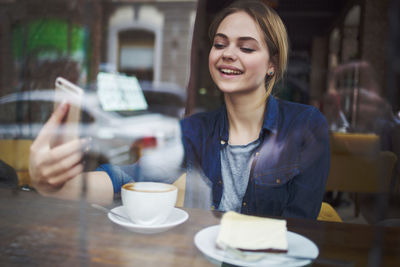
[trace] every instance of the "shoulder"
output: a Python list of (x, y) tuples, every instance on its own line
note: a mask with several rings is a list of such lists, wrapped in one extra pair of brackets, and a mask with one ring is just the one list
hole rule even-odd
[(314, 112), (315, 110), (318, 111), (318, 109), (313, 106), (305, 104), (298, 103), (280, 99), (275, 98), (276, 101), (280, 110), (289, 110), (293, 111), (297, 113), (302, 112)]
[(209, 144), (214, 142), (216, 135), (219, 131), (222, 119), (223, 109), (214, 111), (198, 113), (185, 118), (181, 122), (182, 140), (185, 148), (186, 156), (187, 156), (186, 160), (193, 161), (192, 156), (197, 155), (197, 161), (200, 156), (199, 156), (206, 147), (204, 145), (205, 143)]
[(181, 126), (183, 134), (188, 133), (197, 133), (209, 130), (215, 127), (218, 122), (219, 121), (220, 121), (223, 110), (222, 108), (217, 110), (206, 112), (197, 113), (187, 117), (181, 120)]
[(307, 127), (308, 126), (316, 125), (327, 126), (326, 120), (324, 116), (316, 107), (309, 105), (298, 103), (288, 101), (279, 99), (276, 99), (280, 115), (286, 120), (295, 120)]

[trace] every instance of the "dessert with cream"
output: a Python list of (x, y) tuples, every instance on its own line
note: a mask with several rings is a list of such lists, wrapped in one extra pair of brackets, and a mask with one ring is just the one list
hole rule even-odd
[(217, 237), (216, 244), (218, 247), (225, 250), (234, 249), (242, 251), (263, 252), (284, 253), (288, 251), (287, 233), (286, 220), (267, 218), (245, 215), (230, 211), (224, 214), (221, 220), (219, 233)]

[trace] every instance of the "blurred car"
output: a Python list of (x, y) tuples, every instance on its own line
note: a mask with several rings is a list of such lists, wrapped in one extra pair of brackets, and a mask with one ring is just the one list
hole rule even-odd
[[(104, 111), (95, 92), (85, 92), (84, 100), (81, 106), (81, 121), (79, 127), (81, 137), (91, 136), (92, 140), (91, 148), (88, 160), (95, 160), (94, 166), (104, 163), (110, 163), (119, 165), (132, 163), (138, 158), (138, 151), (148, 148), (153, 149), (159, 147), (172, 146), (180, 141), (180, 127), (178, 118), (157, 113), (148, 110), (136, 111)], [(54, 101), (61, 101), (66, 98), (60, 95), (60, 99), (55, 99), (54, 90), (37, 90), (9, 94), (0, 98), (0, 139), (35, 139), (43, 125), (48, 119), (53, 111)]]
[(149, 106), (148, 109), (149, 111), (175, 117), (181, 119), (185, 116), (185, 109), (187, 97), (186, 94), (186, 90), (174, 83), (142, 81), (144, 80), (140, 81), (140, 86), (142, 90), (147, 102)]

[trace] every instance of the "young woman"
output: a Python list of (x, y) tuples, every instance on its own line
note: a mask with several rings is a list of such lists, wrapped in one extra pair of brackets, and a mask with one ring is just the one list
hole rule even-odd
[[(274, 10), (258, 1), (240, 1), (233, 4), (217, 15), (210, 28), (210, 34), (213, 44), (209, 56), (209, 69), (212, 79), (224, 95), (225, 104), (217, 111), (196, 114), (184, 119), (181, 123), (184, 152), (184, 164), (188, 169), (187, 180), (188, 184), (200, 177), (193, 174), (200, 173), (210, 190), (210, 208), (226, 211), (233, 210), (248, 214), (316, 218), (319, 212), (329, 171), (329, 141), (326, 121), (319, 111), (313, 107), (279, 100), (271, 95), (272, 87), (284, 74), (287, 62), (288, 44), (286, 29), (281, 20)], [(64, 110), (60, 109), (56, 111), (32, 146), (31, 151), (31, 175), (34, 186), (43, 194), (72, 197), (79, 196), (82, 167), (80, 163), (82, 141), (77, 140), (53, 149), (49, 149), (47, 128), (56, 127), (66, 111), (66, 104)], [(138, 164), (128, 166), (120, 166), (103, 165), (95, 172), (89, 173), (86, 178), (88, 183), (88, 198), (109, 200), (120, 191), (121, 185), (131, 180), (138, 172)], [(152, 179), (142, 175), (134, 180)]]

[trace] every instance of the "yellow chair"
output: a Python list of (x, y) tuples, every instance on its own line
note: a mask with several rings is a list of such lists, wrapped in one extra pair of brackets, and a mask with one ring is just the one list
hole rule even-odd
[(358, 193), (382, 193), (389, 192), (393, 169), (397, 160), (396, 156), (393, 152), (387, 151), (380, 151), (380, 141), (378, 136), (374, 134), (338, 133), (331, 133), (330, 137), (331, 153), (331, 161), (330, 172), (327, 180), (326, 191), (335, 191), (346, 192), (354, 194), (355, 206), (355, 215), (358, 216), (359, 212), (359, 206)]
[(184, 201), (186, 185), (186, 173), (182, 174), (173, 184), (174, 185), (178, 188), (178, 194), (177, 198), (176, 207), (183, 207), (184, 205)]
[(341, 218), (334, 208), (328, 203), (324, 202), (322, 202), (321, 209), (319, 214), (317, 218), (317, 220), (323, 221), (338, 222), (343, 222)]
[(30, 147), (33, 141), (25, 139), (2, 139), (0, 142), (0, 159), (12, 167), (17, 172), (18, 178), (18, 185), (31, 185), (29, 174), (29, 161)]

